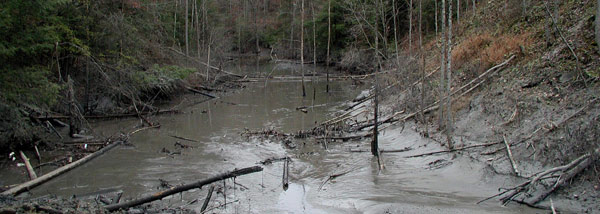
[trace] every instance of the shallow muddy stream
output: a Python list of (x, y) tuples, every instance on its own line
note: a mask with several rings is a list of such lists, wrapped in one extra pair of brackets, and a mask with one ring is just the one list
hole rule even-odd
[[(285, 192), (282, 187), (282, 161), (264, 166), (263, 172), (246, 175), (226, 181), (225, 198), (222, 193), (214, 194), (209, 207), (217, 206), (228, 201), (228, 205), (212, 211), (219, 213), (534, 213), (539, 211), (513, 205), (506, 207), (500, 205), (493, 200), (479, 205), (474, 203), (497, 192), (498, 186), (511, 186), (518, 182), (510, 177), (493, 174), (483, 164), (462, 156), (443, 155), (418, 158), (404, 158), (405, 156), (443, 149), (438, 144), (423, 138), (407, 123), (404, 128), (400, 126), (392, 126), (380, 135), (380, 147), (384, 149), (398, 149), (409, 147), (414, 149), (404, 153), (384, 153), (385, 170), (378, 171), (377, 162), (370, 153), (351, 153), (350, 149), (368, 149), (368, 140), (352, 142), (333, 142), (326, 150), (313, 139), (297, 142), (297, 149), (287, 149), (281, 142), (252, 137), (248, 138), (240, 135), (247, 129), (252, 130), (273, 129), (284, 132), (293, 132), (311, 127), (332, 117), (368, 86), (364, 85), (357, 86), (348, 81), (338, 81), (332, 82), (330, 95), (325, 94), (325, 80), (307, 82), (307, 95), (304, 99), (301, 94), (301, 84), (297, 81), (276, 81), (248, 83), (246, 88), (220, 98), (183, 108), (183, 114), (164, 115), (150, 118), (161, 124), (161, 128), (146, 130), (132, 136), (130, 140), (131, 146), (122, 146), (33, 190), (33, 197), (53, 194), (64, 196), (79, 195), (102, 191), (124, 190), (124, 200), (156, 192), (161, 178), (173, 185), (191, 182), (234, 169), (252, 166), (267, 158), (291, 156), (290, 187)], [(171, 207), (185, 207), (199, 211), (208, 188), (204, 188), (166, 198), (159, 202)], [(137, 119), (98, 122), (95, 132), (108, 136), (120, 131), (133, 130), (141, 122)], [(191, 103), (204, 99), (199, 95), (183, 97), (173, 103)], [(191, 149), (181, 149), (174, 146), (177, 141), (195, 147)], [(329, 175), (347, 173), (334, 179), (320, 187)], [(295, 109), (300, 106), (315, 106), (304, 113)], [(171, 137), (171, 135), (193, 139), (199, 142), (190, 142)], [(261, 72), (270, 73), (274, 65), (268, 65)], [(162, 152), (163, 148), (172, 153), (182, 152), (172, 155)], [(313, 102), (313, 86), (317, 95)], [(200, 202), (190, 204), (195, 198)], [(285, 72), (273, 72), (276, 76)]]

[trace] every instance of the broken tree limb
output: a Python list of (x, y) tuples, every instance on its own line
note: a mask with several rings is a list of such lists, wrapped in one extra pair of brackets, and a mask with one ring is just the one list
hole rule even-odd
[(188, 141), (193, 142), (199, 142), (199, 141), (187, 138), (174, 135), (169, 135), (169, 136), (174, 138)]
[(504, 142), (511, 165), (516, 176), (520, 176), (520, 174), (516, 163), (513, 157), (512, 152), (510, 148), (510, 144), (506, 138), (505, 134), (503, 137), (503, 142)]
[(209, 189), (206, 197), (203, 203), (201, 210), (201, 212), (204, 212), (206, 209), (209, 203), (213, 192), (215, 187), (214, 185), (211, 185)]
[(37, 176), (29, 160), (25, 154), (21, 151), (19, 151), (21, 158), (25, 164), (26, 168), (27, 169), (30, 180), (33, 180), (37, 178)]
[(454, 152), (474, 148), (481, 147), (485, 147), (502, 143), (503, 142), (493, 142), (491, 143), (479, 144), (467, 146), (459, 148), (452, 149), (450, 150), (438, 151), (426, 153), (415, 155), (407, 156), (404, 158), (410, 158), (426, 156), (437, 154)]
[(21, 184), (17, 186), (5, 191), (0, 194), (4, 195), (11, 195), (15, 196), (23, 192), (27, 191), (44, 183), (62, 174), (83, 164), (114, 148), (118, 145), (122, 143), (122, 141), (117, 141), (99, 150), (98, 151), (76, 161), (61, 167), (53, 171), (46, 174), (35, 179)]
[(325, 184), (329, 181), (334, 179), (340, 176), (342, 176), (349, 173), (353, 171), (354, 170), (350, 170), (348, 171), (336, 174), (331, 175), (319, 186), (318, 191), (320, 191)]
[(199, 94), (212, 98), (217, 98), (216, 96), (206, 93), (203, 92), (189, 87), (187, 87), (185, 88), (191, 92)]
[(192, 189), (199, 188), (203, 187), (205, 185), (222, 180), (243, 175), (261, 171), (264, 168), (257, 166), (239, 169), (236, 169), (230, 172), (223, 173), (212, 177), (207, 179), (202, 180), (192, 183), (173, 187), (167, 190), (155, 193), (151, 195), (144, 197), (120, 203), (106, 206), (104, 207), (109, 211), (113, 211), (121, 209), (124, 209), (135, 206), (158, 200), (171, 195)]

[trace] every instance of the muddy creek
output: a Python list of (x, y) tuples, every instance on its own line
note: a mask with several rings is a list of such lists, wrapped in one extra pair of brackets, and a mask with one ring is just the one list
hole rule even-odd
[[(369, 149), (369, 140), (330, 143), (326, 150), (312, 138), (295, 142), (297, 149), (289, 149), (280, 141), (253, 137), (249, 138), (241, 135), (246, 129), (253, 130), (273, 129), (284, 132), (292, 132), (313, 127), (317, 123), (330, 119), (362, 91), (368, 88), (368, 84), (356, 86), (350, 81), (332, 81), (330, 95), (325, 94), (325, 79), (306, 82), (307, 96), (302, 98), (300, 81), (276, 81), (248, 83), (246, 88), (220, 98), (185, 107), (182, 114), (162, 115), (151, 118), (161, 124), (161, 128), (145, 130), (132, 136), (129, 141), (132, 146), (122, 146), (31, 191), (34, 197), (52, 194), (62, 196), (83, 195), (95, 192), (120, 190), (124, 192), (123, 201), (158, 191), (162, 179), (172, 185), (192, 182), (238, 168), (253, 166), (268, 158), (289, 156), (293, 159), (290, 165), (290, 187), (284, 192), (282, 184), (283, 161), (264, 166), (262, 172), (242, 176), (225, 181), (225, 198), (222, 191), (214, 193), (209, 208), (228, 202), (227, 206), (210, 211), (220, 213), (531, 213), (538, 211), (521, 206), (510, 205), (505, 208), (493, 200), (476, 206), (477, 201), (497, 193), (497, 186), (511, 186), (519, 181), (510, 177), (494, 174), (481, 163), (461, 155), (454, 156), (450, 154), (415, 158), (405, 158), (406, 156), (444, 149), (436, 143), (421, 137), (410, 123), (390, 127), (380, 134), (380, 149), (391, 149), (414, 148), (409, 152), (384, 154), (385, 169), (379, 172), (376, 161), (369, 152), (353, 153), (350, 149)], [(175, 195), (156, 202), (172, 207), (184, 207), (200, 211), (208, 187)], [(139, 119), (124, 119), (94, 123), (95, 132), (108, 136), (120, 131), (133, 130), (140, 123)], [(172, 103), (193, 103), (206, 98), (198, 95), (182, 97)], [(266, 65), (257, 70), (262, 74), (282, 75), (287, 72), (273, 72), (274, 65)], [(175, 146), (176, 141), (195, 147), (190, 149), (182, 149)], [(300, 106), (314, 106), (305, 113), (295, 109)], [(344, 173), (322, 185), (329, 175)], [(185, 137), (199, 142), (193, 142), (177, 139), (171, 136)], [(316, 95), (313, 101), (313, 87)], [(197, 203), (189, 203), (197, 199)]]

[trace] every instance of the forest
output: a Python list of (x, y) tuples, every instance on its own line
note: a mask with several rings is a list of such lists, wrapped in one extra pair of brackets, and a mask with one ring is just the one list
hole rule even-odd
[(0, 213), (164, 213), (426, 213), (597, 213), (600, 208), (600, 160), (600, 110), (598, 102), (600, 66), (600, 1), (586, 0), (285, 0), (6, 0), (0, 2), (0, 146), (3, 156), (0, 160)]

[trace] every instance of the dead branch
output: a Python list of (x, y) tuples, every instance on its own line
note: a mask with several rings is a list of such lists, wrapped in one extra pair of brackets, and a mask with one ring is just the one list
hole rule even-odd
[(517, 168), (517, 165), (513, 157), (512, 152), (510, 148), (510, 144), (506, 138), (505, 134), (503, 137), (503, 141), (505, 145), (510, 162), (514, 172), (517, 176), (520, 176), (520, 174)]
[(213, 183), (222, 180), (243, 175), (261, 171), (264, 169), (258, 166), (253, 166), (255, 167), (251, 167), (240, 169), (236, 169), (230, 172), (220, 174), (207, 179), (202, 180), (192, 183), (173, 187), (167, 190), (155, 193), (151, 195), (144, 197), (120, 203), (116, 204), (112, 204), (105, 207), (108, 211), (113, 211), (121, 209), (124, 209), (135, 206), (158, 200), (171, 195), (192, 189), (204, 187), (202, 186)]

